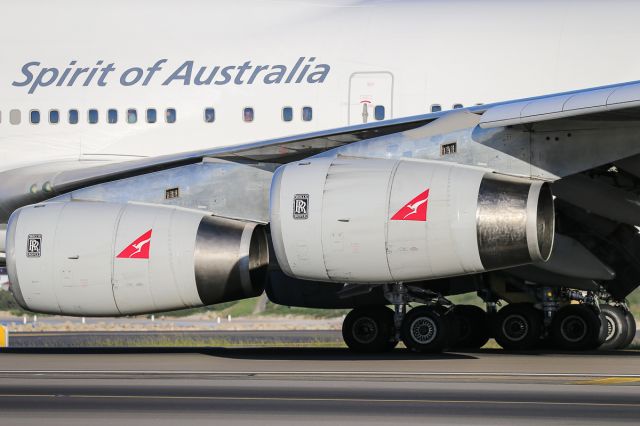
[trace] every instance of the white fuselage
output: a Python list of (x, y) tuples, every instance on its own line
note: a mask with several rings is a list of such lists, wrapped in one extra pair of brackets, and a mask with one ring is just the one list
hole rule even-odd
[[(382, 119), (386, 119), (426, 113), (437, 103), (444, 109), (545, 94), (635, 80), (640, 76), (640, 63), (633, 53), (640, 40), (637, 24), (640, 2), (540, 1), (395, 1), (391, 2), (325, 1), (151, 1), (94, 3), (80, 0), (45, 1), (1, 0), (0, 37), (3, 45), (0, 62), (0, 170), (60, 159), (98, 159), (121, 160), (231, 145)], [(146, 109), (156, 109), (157, 123), (146, 123)], [(176, 110), (176, 123), (164, 122), (167, 108)], [(206, 123), (205, 108), (215, 108), (215, 121)], [(78, 124), (69, 124), (69, 110), (78, 110)], [(48, 123), (51, 109), (59, 112), (59, 123)], [(40, 124), (30, 124), (32, 110), (40, 112)], [(254, 120), (246, 123), (244, 108), (253, 108)], [(88, 122), (90, 109), (99, 111), (95, 125)], [(136, 109), (137, 123), (128, 123), (128, 110)], [(303, 120), (303, 107), (312, 108), (311, 120)], [(283, 108), (291, 107), (291, 121), (283, 120)], [(109, 123), (109, 109), (117, 110), (117, 122)]]

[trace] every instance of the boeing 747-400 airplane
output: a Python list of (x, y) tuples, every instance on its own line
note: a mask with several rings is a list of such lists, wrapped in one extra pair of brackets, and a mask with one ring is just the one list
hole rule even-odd
[[(449, 348), (478, 348), (492, 336), (506, 349), (529, 349), (542, 344), (568, 349), (624, 348), (635, 336), (635, 324), (624, 298), (640, 284), (640, 82), (640, 62), (632, 52), (640, 42), (640, 3), (627, 1), (252, 1), (112, 1), (102, 4), (77, 0), (2, 0), (0, 18), (0, 203), (1, 245), (12, 291), (19, 304), (31, 311), (80, 316), (132, 315), (208, 305), (256, 296), (264, 291), (275, 304), (321, 308), (353, 308), (343, 324), (344, 341), (355, 351), (375, 352), (393, 349), (400, 340), (414, 352), (437, 352)], [(488, 309), (453, 304), (447, 296), (476, 291)]]

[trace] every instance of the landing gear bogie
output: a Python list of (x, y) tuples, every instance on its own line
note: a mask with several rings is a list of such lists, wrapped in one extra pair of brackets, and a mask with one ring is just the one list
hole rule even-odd
[(535, 348), (539, 343), (542, 336), (543, 324), (543, 320), (541, 311), (535, 309), (531, 304), (525, 303), (517, 303), (505, 306), (498, 312), (493, 321), (495, 338), (498, 344), (505, 349), (510, 350), (527, 350)]
[(426, 306), (421, 306), (412, 309), (408, 312), (403, 320), (401, 331), (402, 341), (409, 350), (422, 353), (438, 353), (443, 351), (449, 342), (449, 335), (452, 331), (452, 323), (445, 316)]
[(453, 311), (458, 329), (458, 336), (450, 346), (455, 349), (479, 349), (487, 343), (490, 337), (490, 327), (487, 313), (479, 307), (472, 305), (458, 305), (453, 308)]
[(622, 308), (618, 306), (604, 305), (600, 306), (603, 323), (603, 328), (605, 331), (605, 337), (603, 342), (599, 348), (603, 350), (613, 350), (622, 348), (626, 346), (625, 342), (627, 341), (630, 330), (627, 320), (627, 312)]
[(592, 308), (586, 305), (578, 304), (566, 306), (560, 309), (555, 315), (551, 324), (550, 334), (556, 347), (567, 350), (583, 350), (594, 349), (598, 346), (601, 326), (600, 318)]
[(392, 310), (385, 306), (375, 306), (373, 307), (367, 307), (357, 308), (351, 311), (345, 318), (342, 328), (343, 339), (349, 348), (355, 352), (368, 353), (384, 352), (392, 349), (396, 346), (398, 342), (395, 338), (394, 319), (394, 314)]
[(626, 338), (622, 344), (621, 348), (626, 348), (632, 343), (635, 338), (636, 334), (636, 322), (633, 316), (629, 310), (625, 310), (625, 315), (627, 331), (627, 335)]

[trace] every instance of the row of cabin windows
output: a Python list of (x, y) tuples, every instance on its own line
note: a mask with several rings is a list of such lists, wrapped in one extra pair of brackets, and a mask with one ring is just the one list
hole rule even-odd
[[(438, 112), (442, 111), (442, 106), (439, 104), (432, 104), (430, 109), (432, 113), (433, 112)], [(463, 105), (459, 103), (457, 103), (452, 105), (452, 109), (459, 109), (463, 108)]]
[[(126, 122), (130, 124), (138, 123), (138, 110), (133, 108), (126, 110)], [(9, 112), (9, 120), (11, 124), (16, 125), (21, 123), (21, 110), (14, 109)], [(177, 119), (177, 114), (176, 109), (172, 108), (165, 109), (165, 123), (175, 123)], [(87, 112), (87, 121), (91, 124), (95, 124), (99, 122), (99, 110), (90, 108)], [(29, 122), (33, 124), (39, 124), (43, 118), (40, 110), (31, 110), (29, 113)], [(147, 123), (157, 123), (157, 111), (154, 107), (146, 110), (145, 118)], [(76, 109), (69, 109), (67, 118), (68, 124), (77, 124), (79, 121), (79, 111)], [(48, 121), (52, 124), (58, 124), (61, 120), (61, 115), (59, 110), (50, 110), (48, 113)], [(118, 109), (108, 109), (106, 115), (107, 123), (114, 124), (118, 122)], [(301, 120), (310, 122), (313, 118), (313, 111), (311, 107), (306, 106), (301, 109)], [(246, 106), (243, 110), (243, 121), (248, 122), (254, 122), (254, 108)], [(204, 121), (212, 124), (215, 120), (215, 109), (211, 107), (204, 109)], [(293, 120), (294, 115), (292, 107), (284, 107), (282, 110), (282, 121), (289, 122)], [(2, 116), (0, 111), (0, 123), (2, 120)]]
[[(32, 124), (38, 124), (45, 119), (41, 116), (47, 113), (41, 113), (40, 110), (29, 110), (29, 122)], [(51, 124), (58, 124), (63, 120), (60, 111), (55, 109), (48, 112), (48, 122)], [(70, 124), (78, 124), (80, 119), (80, 112), (76, 109), (69, 109), (67, 115), (67, 122)], [(87, 122), (91, 124), (95, 124), (99, 122), (99, 110), (90, 108), (87, 112)], [(9, 112), (9, 122), (14, 125), (21, 124), (21, 111), (14, 109)], [(176, 109), (172, 108), (165, 109), (165, 122), (170, 123), (175, 123), (177, 119)], [(126, 112), (126, 123), (133, 124), (138, 121), (138, 113), (136, 109), (128, 109)], [(147, 123), (157, 123), (157, 110), (153, 108), (148, 108), (145, 115)], [(107, 123), (114, 124), (118, 122), (118, 110), (114, 109), (107, 109)], [(0, 121), (1, 123), (2, 117), (0, 112)]]
[[(293, 121), (294, 117), (294, 111), (292, 107), (287, 106), (282, 108), (282, 112), (281, 116), (283, 121), (288, 122)], [(312, 107), (306, 106), (301, 108), (301, 117), (302, 121), (312, 121), (313, 117), (313, 111)], [(254, 108), (250, 107), (245, 107), (243, 110), (243, 121), (248, 122), (253, 122), (255, 118)], [(205, 108), (204, 113), (204, 121), (207, 123), (213, 123), (215, 120), (215, 108)]]

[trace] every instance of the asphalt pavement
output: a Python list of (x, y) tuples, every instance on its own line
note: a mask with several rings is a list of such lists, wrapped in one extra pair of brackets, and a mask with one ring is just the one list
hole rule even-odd
[(357, 355), (340, 348), (47, 348), (14, 348), (0, 352), (0, 425), (79, 425), (134, 424), (138, 425), (213, 424), (333, 424), (589, 424), (638, 423), (640, 416), (640, 351), (570, 353), (531, 352), (509, 353), (499, 350), (448, 353), (437, 355), (418, 355), (402, 350), (380, 355)]

